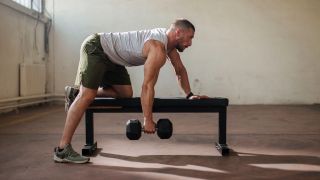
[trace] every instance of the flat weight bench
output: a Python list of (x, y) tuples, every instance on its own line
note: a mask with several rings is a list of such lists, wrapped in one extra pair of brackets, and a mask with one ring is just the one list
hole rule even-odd
[[(161, 98), (154, 98), (153, 112), (161, 112), (188, 113), (192, 112), (197, 113), (209, 113), (207, 112), (219, 113), (219, 142), (215, 144), (217, 149), (223, 156), (228, 155), (229, 149), (226, 143), (226, 127), (227, 113), (228, 99), (224, 98), (214, 98), (194, 100), (190, 100), (182, 98), (169, 98), (165, 99)], [(93, 155), (97, 148), (97, 142), (94, 142), (94, 136), (93, 113), (125, 113), (142, 112), (140, 98), (117, 99), (111, 98), (96, 98), (93, 102), (87, 109), (85, 113), (86, 144), (82, 150), (82, 154), (88, 156)]]

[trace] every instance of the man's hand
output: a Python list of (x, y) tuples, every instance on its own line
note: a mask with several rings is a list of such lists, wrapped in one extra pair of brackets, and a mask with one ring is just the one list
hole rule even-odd
[(144, 129), (144, 133), (151, 134), (155, 133), (155, 124), (153, 120), (146, 120), (145, 118), (144, 122), (144, 126), (143, 124)]
[(187, 99), (205, 99), (210, 98), (208, 96), (204, 95), (193, 95)]

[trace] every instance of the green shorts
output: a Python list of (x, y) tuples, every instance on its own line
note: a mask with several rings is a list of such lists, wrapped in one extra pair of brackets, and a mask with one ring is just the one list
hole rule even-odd
[(98, 87), (107, 87), (113, 85), (131, 85), (130, 77), (125, 67), (111, 62), (107, 55), (103, 51), (100, 41), (100, 35), (94, 34), (86, 38), (81, 47), (80, 54), (80, 60), (76, 77), (75, 86), (83, 85), (85, 87), (92, 89), (98, 89)]

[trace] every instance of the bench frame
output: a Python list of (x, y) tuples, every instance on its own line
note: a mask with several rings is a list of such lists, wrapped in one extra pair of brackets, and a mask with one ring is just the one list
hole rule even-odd
[[(85, 121), (86, 143), (82, 150), (82, 155), (89, 156), (94, 154), (97, 148), (97, 142), (94, 142), (94, 123), (93, 121), (94, 117), (94, 113), (133, 113), (142, 112), (141, 105), (137, 105), (136, 103), (140, 103), (140, 99), (136, 100), (135, 104), (123, 105), (126, 100), (120, 100), (119, 103), (117, 99), (103, 98), (96, 98), (93, 103), (89, 106), (85, 112)], [(229, 154), (229, 148), (226, 142), (227, 111), (228, 99), (223, 99), (227, 101), (227, 103), (223, 105), (219, 104), (208, 106), (204, 106), (190, 105), (186, 106), (174, 105), (166, 106), (160, 104), (165, 104), (166, 101), (171, 101), (174, 99), (155, 99), (154, 103), (153, 112), (156, 113), (164, 113), (162, 112), (171, 113), (219, 113), (219, 125), (218, 130), (219, 140), (215, 144), (216, 149), (217, 149), (223, 157)], [(211, 98), (219, 100), (222, 98)], [(200, 101), (198, 100), (188, 100), (191, 101)], [(110, 105), (109, 101), (112, 101), (111, 105)]]

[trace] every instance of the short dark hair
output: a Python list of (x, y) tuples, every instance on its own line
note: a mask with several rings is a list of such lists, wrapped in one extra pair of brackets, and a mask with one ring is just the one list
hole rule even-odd
[(188, 29), (191, 28), (195, 33), (195, 28), (193, 24), (188, 20), (183, 18), (179, 18), (181, 19), (176, 19), (174, 23), (173, 24), (174, 27), (179, 27), (184, 29)]

